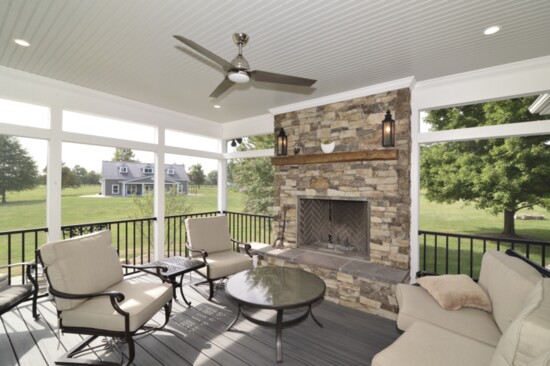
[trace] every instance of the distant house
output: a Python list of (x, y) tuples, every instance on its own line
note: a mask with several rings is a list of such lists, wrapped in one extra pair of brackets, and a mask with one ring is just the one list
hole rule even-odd
[[(103, 196), (141, 196), (153, 190), (154, 186), (154, 164), (144, 163), (102, 161), (102, 168), (101, 191)], [(187, 194), (189, 178), (185, 170), (185, 166), (176, 164), (167, 164), (165, 167), (165, 190), (167, 191), (175, 187), (178, 193)]]

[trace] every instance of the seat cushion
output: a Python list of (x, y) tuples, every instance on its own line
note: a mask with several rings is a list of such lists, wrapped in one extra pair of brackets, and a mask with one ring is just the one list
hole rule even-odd
[[(111, 244), (111, 231), (99, 231), (91, 234), (64, 240), (47, 243), (40, 248), (40, 255), (47, 270), (48, 281), (53, 288), (59, 291), (71, 294), (84, 294), (100, 292), (121, 281), (123, 277), (122, 269), (117, 253)], [(83, 303), (87, 299), (70, 300), (57, 297), (55, 299), (58, 310), (65, 310), (73, 308)]]
[(422, 321), (417, 321), (391, 345), (376, 355), (372, 361), (372, 366), (400, 366), (404, 365), (411, 366), (487, 366), (491, 361), (495, 348), (489, 345)]
[(491, 314), (479, 309), (465, 307), (458, 310), (444, 310), (433, 298), (426, 290), (419, 286), (414, 286), (406, 284), (398, 284), (396, 290), (396, 294), (399, 307), (399, 311), (397, 321), (398, 328), (402, 330), (407, 330), (418, 320), (424, 321), (441, 327), (496, 347), (501, 336), (501, 333)]
[(497, 347), (491, 366), (499, 366), (503, 365), (512, 366), (527, 366), (535, 359), (542, 355), (546, 354), (550, 349), (550, 278), (546, 278), (537, 283), (525, 301), (525, 305), (518, 316), (512, 323), (502, 337)]
[(519, 258), (513, 257), (501, 252), (486, 252), (483, 257), (481, 266), (480, 275), (478, 283), (485, 289), (491, 299), (493, 316), (501, 332), (504, 333), (513, 320), (516, 318), (523, 306), (524, 301), (535, 285), (543, 276), (534, 268)]
[[(252, 260), (249, 256), (238, 253), (231, 250), (228, 250), (223, 252), (218, 252), (210, 254), (207, 258), (208, 266), (210, 275), (209, 276), (210, 279), (216, 279), (229, 276), (239, 272), (253, 268), (253, 264)], [(197, 270), (206, 276), (207, 274), (207, 267)]]
[(222, 251), (226, 251), (232, 247), (227, 216), (223, 215), (218, 216), (199, 218), (189, 218), (185, 220), (188, 242), (190, 247), (194, 249), (207, 251), (209, 254)]
[(32, 284), (26, 284), (24, 285), (16, 285), (6, 286), (0, 287), (0, 314), (19, 302), (24, 299), (28, 297), (32, 294), (33, 288)]
[[(167, 303), (172, 299), (172, 286), (167, 283), (159, 283), (142, 282), (137, 279), (127, 279), (105, 290), (108, 291), (118, 291), (124, 294), (125, 300), (119, 304), (120, 308), (130, 314), (130, 318), (129, 331), (135, 331), (149, 320)], [(78, 327), (116, 331), (124, 331), (124, 316), (115, 311), (111, 304), (109, 296), (93, 298), (86, 301), (79, 306), (73, 309), (62, 311), (61, 316), (63, 325), (67, 327)]]

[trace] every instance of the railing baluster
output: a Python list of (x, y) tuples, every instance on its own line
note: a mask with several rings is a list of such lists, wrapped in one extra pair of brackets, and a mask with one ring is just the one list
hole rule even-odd
[(437, 273), (437, 240), (438, 236), (436, 235), (435, 234), (434, 241), (434, 272)]
[(470, 277), (473, 277), (473, 243), (473, 238), (471, 238), (470, 241)]
[(449, 272), (449, 235), (446, 235), (446, 245), (445, 262), (445, 274), (448, 274)]

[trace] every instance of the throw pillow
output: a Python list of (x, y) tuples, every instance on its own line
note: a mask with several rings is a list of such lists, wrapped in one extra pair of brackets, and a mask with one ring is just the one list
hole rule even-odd
[(484, 289), (476, 283), (470, 277), (462, 275), (451, 275), (429, 276), (418, 278), (417, 281), (439, 304), (444, 310), (457, 310), (463, 307), (472, 307), (481, 309), (488, 312), (492, 311), (490, 299)]

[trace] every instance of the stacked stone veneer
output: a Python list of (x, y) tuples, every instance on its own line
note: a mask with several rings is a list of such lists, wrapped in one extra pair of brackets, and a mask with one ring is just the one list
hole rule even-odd
[(330, 139), (336, 142), (335, 152), (367, 150), (371, 148), (381, 148), (381, 122), (384, 118), (386, 110), (390, 110), (396, 122), (396, 148), (399, 152), (398, 160), (370, 161), (298, 165), (280, 165), (275, 167), (275, 206), (274, 230), (276, 234), (280, 224), (282, 204), (287, 206), (285, 240), (285, 247), (300, 247), (297, 241), (297, 197), (302, 196), (314, 197), (354, 197), (367, 198), (370, 204), (371, 213), (369, 255), (371, 261), (402, 269), (408, 269), (410, 260), (410, 95), (409, 88), (393, 91), (278, 115), (275, 116), (275, 131), (284, 128), (288, 137), (289, 153), (297, 142), (302, 146), (302, 154), (321, 154), (320, 140)]
[(392, 280), (369, 275), (369, 270), (346, 273), (336, 268), (328, 268), (313, 264), (273, 257), (264, 257), (262, 263), (296, 267), (301, 267), (322, 277), (327, 285), (327, 299), (372, 313), (392, 318), (397, 310), (395, 295), (396, 278), (408, 279), (402, 274), (410, 268), (410, 152), (411, 147), (410, 122), (410, 89), (401, 89), (312, 108), (281, 114), (275, 116), (275, 133), (284, 128), (288, 137), (289, 154), (298, 142), (302, 148), (300, 154), (321, 154), (320, 141), (330, 139), (336, 142), (335, 152), (348, 152), (381, 148), (381, 122), (384, 118), (386, 110), (390, 110), (396, 122), (396, 138), (397, 160), (342, 162), (335, 163), (275, 166), (275, 212), (273, 226), (275, 236), (280, 225), (282, 206), (287, 205), (286, 217), (285, 248), (299, 248), (297, 241), (297, 197), (327, 197), (366, 198), (370, 204), (370, 238), (367, 267), (371, 264), (387, 266), (387, 270), (396, 269)]

